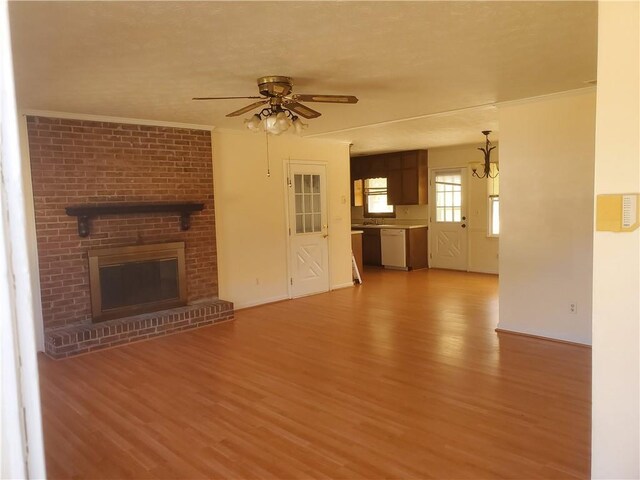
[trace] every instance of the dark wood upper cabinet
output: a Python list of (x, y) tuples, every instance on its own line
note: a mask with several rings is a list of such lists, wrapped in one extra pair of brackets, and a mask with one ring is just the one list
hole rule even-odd
[[(354, 180), (361, 179), (383, 177), (387, 177), (387, 187), (388, 203), (394, 205), (405, 205), (428, 204), (428, 150), (412, 150), (414, 151), (396, 152), (351, 158), (351, 177), (352, 189)], [(352, 205), (354, 205), (354, 198), (352, 194)]]
[(385, 159), (385, 166), (387, 171), (394, 170), (398, 170), (403, 168), (402, 157), (402, 152), (398, 152), (396, 153), (389, 153), (384, 155)]
[(403, 191), (403, 173), (402, 168), (398, 170), (388, 170), (386, 175), (387, 181), (387, 203), (390, 205), (402, 205), (404, 200)]
[(369, 162), (366, 162), (369, 167), (367, 172), (368, 174), (367, 178), (375, 178), (384, 177), (386, 174), (386, 168), (385, 159), (384, 155), (375, 155), (370, 158)]

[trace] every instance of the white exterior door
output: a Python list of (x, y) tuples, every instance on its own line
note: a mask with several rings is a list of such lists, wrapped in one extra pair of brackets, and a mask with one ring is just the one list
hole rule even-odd
[(325, 165), (292, 163), (290, 167), (290, 174), (291, 184), (288, 188), (289, 230), (289, 256), (290, 288), (291, 298), (329, 291), (328, 254), (328, 245), (326, 185), (326, 170)]
[(466, 169), (432, 170), (430, 185), (431, 196), (430, 203), (430, 263), (430, 268), (440, 268), (467, 271), (468, 244), (467, 223), (464, 186)]

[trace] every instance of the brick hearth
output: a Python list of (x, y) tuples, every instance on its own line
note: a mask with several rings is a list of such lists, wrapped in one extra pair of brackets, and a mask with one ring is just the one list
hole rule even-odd
[(49, 356), (58, 359), (134, 342), (191, 329), (210, 325), (224, 321), (234, 319), (233, 303), (221, 300), (205, 304), (188, 306), (93, 324), (86, 324), (47, 331), (44, 349)]
[[(42, 304), (47, 353), (58, 358), (175, 331), (233, 318), (233, 306), (228, 302), (218, 301), (217, 270), (211, 136), (210, 131), (178, 128), (29, 116), (27, 120), (31, 166)], [(95, 248), (128, 246), (164, 242), (184, 242), (187, 285), (187, 307), (95, 324), (92, 323), (87, 252)], [(80, 205), (192, 202), (204, 203), (204, 210), (192, 214), (190, 230), (181, 231), (178, 213), (139, 213), (124, 215), (102, 215), (91, 219), (91, 234), (86, 237), (79, 237), (77, 219), (66, 214), (65, 207)]]

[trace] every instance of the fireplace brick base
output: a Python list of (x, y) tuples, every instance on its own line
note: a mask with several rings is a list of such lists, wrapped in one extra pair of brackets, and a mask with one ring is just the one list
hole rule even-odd
[(99, 323), (75, 325), (51, 330), (45, 333), (45, 352), (52, 358), (59, 359), (160, 336), (214, 324), (234, 318), (233, 302), (221, 300), (133, 316)]

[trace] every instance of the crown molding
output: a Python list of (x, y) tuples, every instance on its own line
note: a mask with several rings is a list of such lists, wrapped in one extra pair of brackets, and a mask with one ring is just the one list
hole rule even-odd
[(174, 122), (145, 119), (141, 119), (89, 114), (51, 111), (47, 110), (27, 109), (22, 109), (18, 111), (20, 116), (38, 116), (50, 118), (55, 118), (104, 122), (166, 127), (182, 128), (187, 129), (212, 131), (216, 128), (212, 125), (205, 125)]
[(520, 99), (501, 102), (496, 103), (496, 107), (499, 108), (514, 106), (542, 101), (588, 94), (597, 92), (597, 86), (591, 86), (582, 88), (552, 93), (548, 94)]

